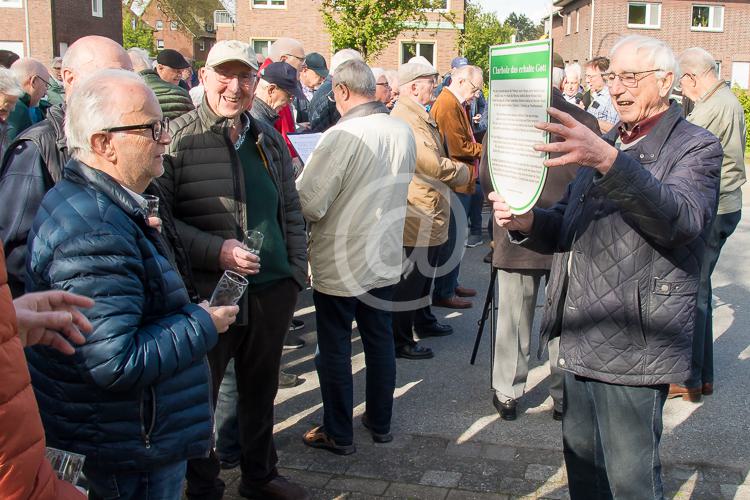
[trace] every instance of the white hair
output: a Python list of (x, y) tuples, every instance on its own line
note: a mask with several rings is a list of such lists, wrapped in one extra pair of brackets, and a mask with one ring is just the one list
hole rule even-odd
[(465, 65), (458, 68), (455, 68), (452, 77), (452, 81), (457, 81), (462, 78), (465, 79), (469, 79), (474, 76), (483, 76), (482, 69), (476, 66), (469, 65)]
[(47, 71), (44, 65), (36, 59), (28, 57), (20, 58), (11, 65), (10, 69), (15, 75), (18, 82), (23, 85), (31, 78), (38, 75), (44, 75)]
[(570, 63), (565, 66), (564, 73), (566, 79), (570, 81), (574, 80), (580, 82), (582, 75), (582, 70), (581, 66), (577, 63)]
[(128, 48), (127, 53), (133, 65), (134, 71), (138, 72), (143, 70), (152, 68), (152, 61), (149, 54), (145, 49), (138, 47), (133, 47), (129, 49)]
[(371, 70), (364, 61), (353, 59), (344, 62), (339, 65), (333, 74), (332, 81), (334, 85), (343, 84), (354, 94), (362, 96), (373, 97), (376, 89), (376, 81)]
[(66, 111), (64, 127), (68, 147), (73, 157), (80, 160), (93, 153), (90, 143), (91, 135), (104, 129), (120, 125), (122, 114), (121, 110), (116, 105), (118, 96), (123, 95), (122, 83), (138, 84), (152, 93), (142, 78), (137, 74), (126, 70), (116, 69), (104, 69), (96, 72), (76, 85), (66, 102)]
[(664, 41), (653, 38), (640, 35), (629, 35), (619, 39), (615, 44), (610, 51), (609, 58), (611, 62), (617, 51), (626, 46), (630, 46), (629, 50), (635, 51), (644, 63), (644, 68), (653, 69), (659, 69), (655, 73), (656, 79), (665, 79), (668, 73), (672, 73), (673, 77), (671, 91), (677, 83), (679, 79), (679, 65), (676, 57), (673, 51)]
[(0, 67), (0, 94), (4, 94), (9, 96), (20, 97), (24, 94), (24, 91), (18, 82), (13, 72), (8, 69)]
[(565, 77), (565, 70), (558, 67), (554, 67), (552, 74), (552, 84), (553, 88), (560, 89), (562, 84)]
[(345, 62), (349, 60), (356, 59), (364, 62), (364, 59), (361, 54), (361, 53), (353, 49), (348, 48), (337, 51), (331, 58), (330, 72), (334, 73), (338, 66)]
[(680, 54), (679, 59), (679, 64), (683, 71), (687, 71), (697, 75), (700, 75), (709, 71), (712, 70), (717, 77), (718, 75), (718, 70), (715, 59), (711, 53), (700, 47), (693, 47), (687, 49)]
[[(377, 67), (370, 67), (371, 70), (376, 82), (382, 76), (386, 77), (385, 73), (385, 71), (383, 68)], [(386, 79), (387, 81), (387, 76)]]

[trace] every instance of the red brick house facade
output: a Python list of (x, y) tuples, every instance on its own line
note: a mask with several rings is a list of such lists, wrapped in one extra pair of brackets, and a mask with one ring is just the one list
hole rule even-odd
[(69, 45), (81, 37), (94, 34), (108, 37), (122, 44), (122, 4), (120, 0), (0, 0), (0, 49), (12, 50), (22, 56), (30, 56), (36, 58), (46, 64), (55, 56), (63, 55)]
[[(209, 50), (216, 41), (215, 32), (202, 30), (200, 33), (192, 34), (177, 20), (173, 20), (160, 9), (158, 0), (150, 0), (139, 18), (153, 29), (154, 37), (154, 45), (158, 51), (166, 48), (176, 50), (185, 57), (197, 61), (205, 61)], [(212, 29), (212, 19), (207, 19), (208, 28)], [(222, 5), (217, 2), (215, 7), (219, 9)]]
[[(331, 40), (319, 11), (320, 2), (306, 0), (240, 0), (237, 5), (233, 23), (229, 21), (228, 16), (223, 16), (228, 22), (217, 23), (217, 40), (238, 39), (252, 43), (256, 52), (267, 54), (268, 45), (280, 37), (290, 37), (298, 39), (304, 46), (306, 52), (319, 52), (330, 62), (332, 54)], [(463, 28), (464, 16), (464, 0), (445, 0), (445, 8), (455, 16), (455, 25), (448, 22), (436, 12), (430, 12), (427, 16), (429, 20), (426, 29), (404, 32), (370, 64), (392, 70), (415, 54), (427, 56), (442, 74), (450, 70), (450, 60), (458, 55), (457, 44), (458, 36)]]
[(599, 55), (607, 55), (617, 39), (624, 35), (637, 34), (659, 38), (668, 43), (676, 53), (693, 46), (699, 46), (713, 54), (717, 61), (722, 78), (732, 81), (747, 89), (750, 80), (750, 45), (747, 41), (747, 28), (750, 23), (750, 0), (728, 0), (724, 1), (708, 0), (554, 0), (557, 13), (552, 14), (551, 33), (556, 51), (560, 53), (566, 62), (582, 62)]

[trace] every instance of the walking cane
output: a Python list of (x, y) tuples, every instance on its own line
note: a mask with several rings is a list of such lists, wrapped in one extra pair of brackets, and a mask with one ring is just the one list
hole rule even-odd
[(497, 268), (491, 266), (492, 268), (489, 285), (485, 299), (484, 306), (479, 324), (471, 357), (470, 364), (474, 365), (488, 315), (492, 313), (491, 325), (494, 325), (495, 321), (495, 311), (496, 307), (495, 300), (495, 292), (494, 287), (497, 275)]

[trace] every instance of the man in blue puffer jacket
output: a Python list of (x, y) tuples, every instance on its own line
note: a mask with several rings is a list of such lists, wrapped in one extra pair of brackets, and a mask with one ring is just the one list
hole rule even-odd
[(85, 312), (94, 329), (84, 345), (77, 347), (74, 356), (63, 356), (44, 346), (27, 349), (28, 362), (49, 445), (86, 455), (84, 470), (90, 486), (90, 498), (179, 498), (187, 459), (207, 455), (212, 435), (212, 401), (206, 353), (234, 320), (237, 306), (209, 308), (207, 304), (191, 304), (183, 282), (175, 268), (159, 232), (158, 218), (146, 218), (145, 201), (140, 194), (162, 171), (161, 156), (171, 139), (156, 97), (137, 75), (121, 70), (102, 70), (80, 85), (68, 99), (65, 132), (73, 159), (65, 166), (64, 179), (46, 194), (30, 232), (27, 285), (30, 291), (60, 289), (92, 297), (96, 305)]

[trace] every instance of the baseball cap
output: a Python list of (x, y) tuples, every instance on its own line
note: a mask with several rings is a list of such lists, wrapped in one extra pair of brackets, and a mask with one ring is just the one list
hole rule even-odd
[(413, 63), (407, 63), (400, 66), (398, 70), (399, 85), (405, 85), (421, 77), (436, 76), (439, 74), (433, 66), (415, 62)]
[(325, 78), (328, 77), (329, 73), (325, 59), (320, 53), (313, 52), (306, 55), (305, 59), (305, 63), (308, 68), (312, 70), (321, 77)]
[(206, 62), (206, 66), (210, 67), (214, 67), (230, 61), (237, 61), (242, 63), (255, 70), (259, 68), (256, 55), (253, 49), (249, 44), (236, 40), (223, 40), (216, 43), (209, 52)]
[(452, 59), (451, 64), (451, 68), (459, 68), (468, 65), (469, 63), (468, 59), (464, 57), (456, 57)]
[(175, 69), (184, 69), (190, 67), (190, 65), (187, 61), (178, 51), (171, 49), (163, 49), (157, 56), (157, 63), (161, 64), (168, 67)]
[(270, 64), (263, 69), (260, 74), (261, 79), (267, 82), (275, 85), (285, 91), (291, 96), (299, 97), (298, 74), (295, 68), (285, 62), (276, 62)]

